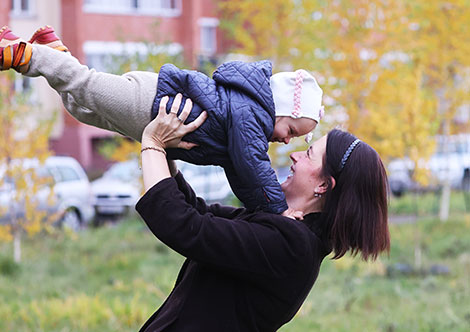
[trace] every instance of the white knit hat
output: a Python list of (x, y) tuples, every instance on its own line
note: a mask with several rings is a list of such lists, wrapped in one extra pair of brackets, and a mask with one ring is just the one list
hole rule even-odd
[(307, 117), (314, 120), (318, 123), (323, 116), (324, 110), (322, 103), (322, 96), (323, 92), (315, 79), (311, 74), (302, 69), (293, 72), (282, 72), (272, 75), (270, 79), (270, 83), (273, 95), (275, 106), (275, 116), (289, 116), (295, 118)]

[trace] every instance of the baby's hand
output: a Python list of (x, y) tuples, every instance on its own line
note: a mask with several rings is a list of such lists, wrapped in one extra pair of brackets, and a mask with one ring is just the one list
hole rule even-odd
[(304, 213), (301, 211), (295, 210), (291, 208), (289, 208), (283, 212), (282, 215), (289, 218), (299, 220), (303, 220)]

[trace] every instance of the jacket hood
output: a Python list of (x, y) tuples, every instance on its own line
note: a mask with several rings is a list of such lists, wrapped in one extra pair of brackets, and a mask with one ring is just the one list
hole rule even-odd
[(213, 75), (213, 79), (219, 84), (227, 88), (234, 88), (248, 95), (259, 103), (274, 119), (275, 115), (274, 101), (272, 91), (270, 85), (270, 78), (272, 75), (272, 63), (267, 60), (257, 62), (247, 63), (240, 61), (234, 61), (225, 63), (216, 70)]

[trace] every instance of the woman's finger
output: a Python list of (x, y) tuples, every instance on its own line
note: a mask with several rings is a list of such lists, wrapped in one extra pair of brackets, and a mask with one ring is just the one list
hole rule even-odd
[(158, 116), (162, 117), (165, 113), (166, 115), (166, 108), (169, 98), (168, 96), (164, 96), (160, 101), (159, 106), (159, 111), (157, 115)]
[(183, 141), (181, 141), (179, 142), (177, 147), (180, 148), (187, 150), (189, 150), (199, 145), (194, 143)]
[(182, 111), (179, 116), (179, 119), (184, 123), (188, 117), (192, 109), (193, 105), (193, 104), (190, 98), (186, 99), (185, 104)]
[(206, 111), (203, 111), (195, 120), (185, 126), (186, 132), (186, 133), (191, 132), (195, 130), (201, 126), (204, 122), (207, 119), (208, 115)]
[(175, 97), (171, 107), (170, 113), (177, 115), (179, 108), (181, 104), (182, 98), (182, 94), (178, 93)]
[(294, 211), (292, 214), (293, 217), (297, 220), (303, 220), (304, 215), (302, 211)]

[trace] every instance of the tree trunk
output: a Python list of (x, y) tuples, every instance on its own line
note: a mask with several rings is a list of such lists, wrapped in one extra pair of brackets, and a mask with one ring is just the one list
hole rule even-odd
[[(447, 221), (449, 217), (450, 201), (450, 173), (449, 158), (445, 158), (446, 162), (444, 172), (444, 179), (442, 185), (442, 189), (440, 205), (439, 217), (442, 222)], [(442, 151), (444, 155), (448, 157), (449, 151), (449, 136), (450, 132), (449, 123), (447, 120), (444, 120), (443, 127), (443, 132)]]
[(418, 208), (419, 200), (418, 193), (415, 192), (413, 195), (414, 201), (414, 213), (413, 222), (415, 230), (414, 231), (414, 271), (420, 271), (422, 267), (422, 257), (421, 236), (421, 232), (419, 228), (418, 222), (419, 216), (419, 206)]
[(442, 222), (443, 222), (447, 221), (449, 217), (450, 203), (450, 197), (451, 191), (449, 182), (448, 178), (447, 178), (443, 185), (442, 190), (440, 205), (439, 217)]
[(21, 259), (21, 233), (19, 229), (14, 232), (13, 248), (14, 252), (13, 251), (14, 256), (14, 260), (16, 263), (20, 263)]

